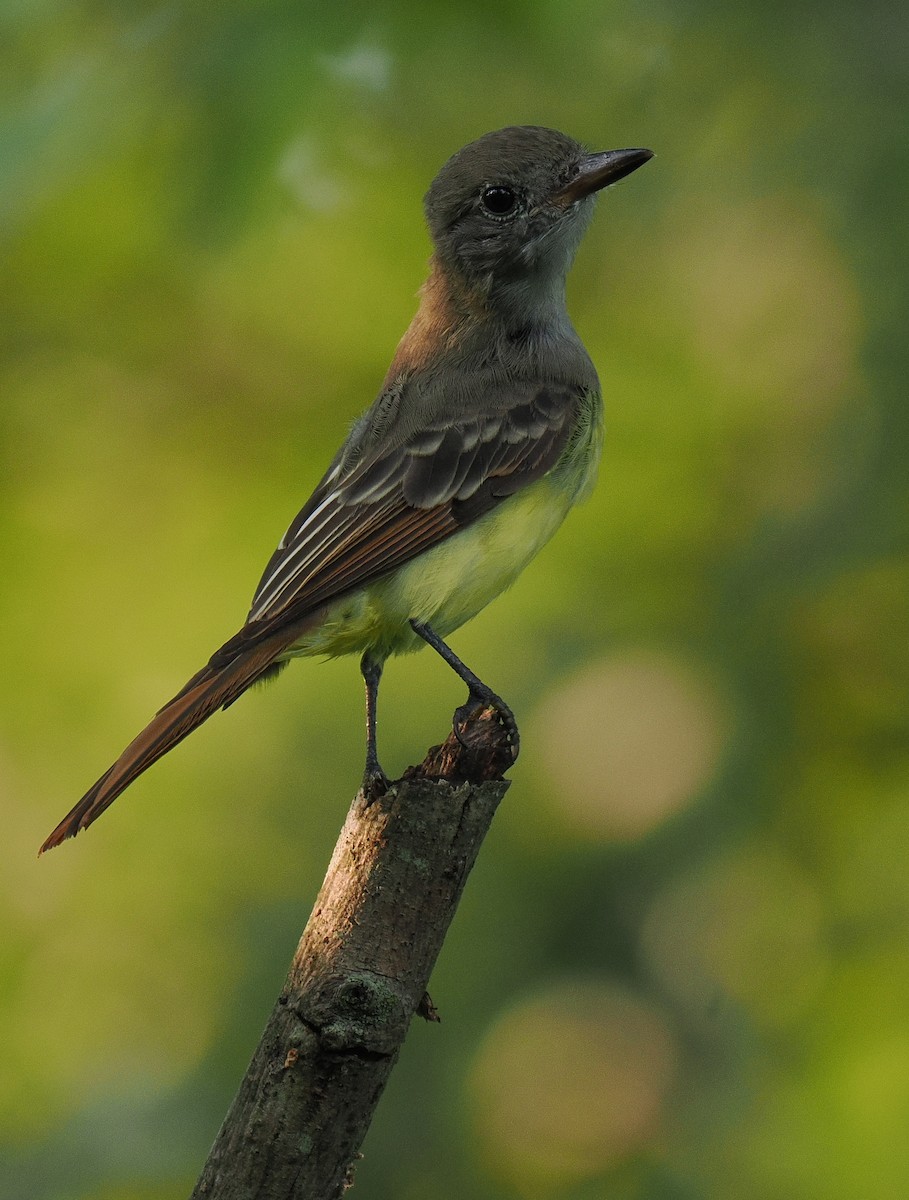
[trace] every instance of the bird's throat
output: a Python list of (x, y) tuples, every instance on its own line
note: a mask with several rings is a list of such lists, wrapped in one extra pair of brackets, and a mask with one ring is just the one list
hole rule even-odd
[(385, 382), (387, 386), (404, 373), (420, 372), (435, 363), (449, 362), (460, 353), (468, 357), (481, 346), (486, 349), (526, 339), (530, 330), (574, 336), (565, 305), (564, 280), (560, 278), (532, 283), (526, 280), (514, 285), (514, 295), (509, 294), (507, 286), (500, 285), (494, 293), (470, 284), (443, 266), (435, 256), (431, 261), (429, 277), (421, 288), (419, 308), (398, 346)]

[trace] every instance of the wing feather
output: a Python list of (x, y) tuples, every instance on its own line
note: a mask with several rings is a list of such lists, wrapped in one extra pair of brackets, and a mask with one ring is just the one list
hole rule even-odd
[(247, 625), (213, 657), (212, 663), (229, 661), (240, 651), (272, 635), (280, 627), (303, 619), (316, 608), (378, 578), (448, 537), (551, 469), (568, 443), (583, 394), (582, 389), (559, 385), (511, 384), (508, 396), (496, 396), (494, 413), (470, 412), (461, 419), (443, 416), (400, 439), (360, 453), (345, 473), (342, 453), (293, 523), (270, 561), (255, 595)]

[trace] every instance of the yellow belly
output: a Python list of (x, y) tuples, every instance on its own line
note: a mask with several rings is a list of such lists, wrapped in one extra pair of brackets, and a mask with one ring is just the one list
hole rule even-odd
[[(572, 504), (568, 495), (549, 480), (541, 480), (471, 525), (370, 589), (372, 603), (390, 620), (403, 611), (444, 637), (468, 621), (517, 579), (518, 575), (558, 529)], [(394, 647), (394, 653), (417, 646), (407, 626), (406, 644)]]

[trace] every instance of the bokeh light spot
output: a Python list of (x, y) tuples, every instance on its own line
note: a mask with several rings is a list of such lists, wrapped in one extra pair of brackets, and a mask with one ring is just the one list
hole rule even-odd
[(737, 390), (744, 379), (759, 390), (764, 403), (783, 400), (802, 411), (826, 409), (841, 396), (844, 384), (854, 383), (854, 359), (861, 327), (860, 310), (854, 284), (835, 245), (810, 214), (810, 205), (794, 197), (774, 197), (720, 210), (714, 205), (684, 214), (685, 235), (674, 239), (678, 254), (679, 276), (688, 286), (686, 310), (693, 322), (695, 335), (714, 368)]
[(662, 1107), (674, 1075), (677, 1055), (674, 1040), (661, 1014), (647, 1002), (609, 982), (566, 981), (518, 1003), (492, 1027), (478, 1053), (470, 1077), (476, 1127), (493, 1170), (524, 1195), (562, 1186), (608, 1169), (649, 1142), (658, 1132)]
[(664, 986), (696, 1016), (710, 1016), (720, 995), (738, 1002), (761, 1027), (784, 1027), (804, 1017), (827, 975), (829, 954), (823, 936), (821, 899), (810, 878), (776, 849), (753, 844), (667, 886), (652, 906), (642, 930), (643, 946), (651, 968)]
[(536, 736), (542, 745), (554, 795), (571, 825), (593, 836), (626, 839), (639, 838), (696, 797), (716, 770), (725, 739), (725, 725), (720, 698), (708, 680), (683, 663), (669, 657), (631, 653), (601, 662), (575, 676), (545, 698), (538, 713)]

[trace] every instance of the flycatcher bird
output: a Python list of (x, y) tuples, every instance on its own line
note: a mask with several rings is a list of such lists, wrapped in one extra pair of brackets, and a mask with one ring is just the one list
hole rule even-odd
[(376, 702), (383, 665), (390, 655), (411, 652), (428, 642), (469, 687), (469, 704), (483, 703), (496, 709), (517, 755), (518, 731), (511, 710), (442, 641), (510, 585), (594, 484), (602, 441), (602, 398), (596, 371), (566, 311), (565, 279), (592, 212), (595, 193), (634, 171), (653, 156), (646, 148), (589, 153), (562, 132), (530, 126), (502, 128), (467, 145), (442, 166), (424, 201), (434, 251), (417, 313), (401, 341), (378, 396), (355, 426), (272, 556), (255, 593), (246, 623), (149, 723), (42, 844), (41, 853), (90, 825), (138, 776), (216, 711), (233, 703), (250, 686), (275, 674), (294, 656), (359, 654), (366, 687), (367, 742), (363, 790), (377, 796), (388, 785), (376, 749)]

